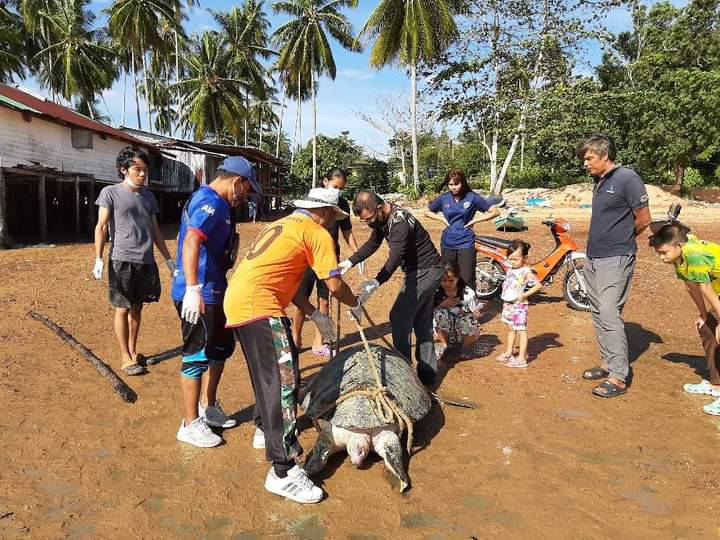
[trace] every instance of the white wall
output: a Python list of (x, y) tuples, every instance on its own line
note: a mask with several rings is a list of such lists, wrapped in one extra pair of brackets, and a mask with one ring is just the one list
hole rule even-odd
[(52, 167), (62, 171), (92, 175), (98, 180), (119, 182), (115, 166), (116, 158), (120, 150), (130, 143), (109, 137), (104, 140), (97, 133), (93, 133), (93, 149), (76, 149), (71, 146), (71, 128), (33, 117), (30, 123), (23, 120), (21, 113), (4, 107), (0, 107), (0, 155), (3, 167), (12, 167), (18, 165), (31, 165), (31, 159), (43, 166)]

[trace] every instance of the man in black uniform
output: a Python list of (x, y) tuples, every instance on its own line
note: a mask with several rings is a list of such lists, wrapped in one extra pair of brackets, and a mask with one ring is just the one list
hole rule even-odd
[(410, 360), (411, 356), (410, 333), (414, 331), (416, 339), (416, 356), (418, 376), (425, 385), (435, 384), (437, 372), (437, 361), (433, 345), (433, 299), (442, 278), (442, 260), (427, 232), (413, 214), (407, 210), (386, 202), (375, 193), (367, 191), (359, 191), (354, 199), (353, 212), (373, 231), (368, 241), (348, 259), (340, 263), (340, 269), (344, 272), (368, 258), (381, 246), (383, 239), (387, 240), (390, 251), (389, 257), (375, 279), (365, 281), (361, 286), (360, 301), (363, 305), (379, 286), (389, 280), (398, 266), (402, 266), (405, 276), (405, 282), (390, 312), (393, 342), (396, 349)]

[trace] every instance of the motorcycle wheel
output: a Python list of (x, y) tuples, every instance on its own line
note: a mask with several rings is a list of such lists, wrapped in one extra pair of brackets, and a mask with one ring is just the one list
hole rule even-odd
[(502, 281), (490, 280), (480, 272), (492, 275), (498, 274), (505, 275), (505, 272), (501, 265), (489, 258), (479, 258), (476, 264), (476, 294), (481, 299), (489, 299), (495, 296), (500, 292), (502, 285)]
[[(590, 311), (590, 302), (588, 297), (580, 285), (576, 272), (571, 269), (566, 272), (563, 291), (565, 299), (571, 308), (580, 311)], [(580, 261), (576, 261), (575, 264), (578, 272), (583, 273), (583, 263)]]

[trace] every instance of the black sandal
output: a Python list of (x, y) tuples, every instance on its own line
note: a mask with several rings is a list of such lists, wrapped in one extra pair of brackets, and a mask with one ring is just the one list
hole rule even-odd
[(586, 380), (595, 380), (604, 379), (609, 376), (609, 371), (599, 366), (594, 367), (589, 369), (585, 371), (582, 376)]
[(621, 387), (609, 380), (606, 380), (598, 386), (593, 389), (592, 393), (597, 396), (605, 398), (610, 398), (619, 396), (627, 393), (627, 387)]

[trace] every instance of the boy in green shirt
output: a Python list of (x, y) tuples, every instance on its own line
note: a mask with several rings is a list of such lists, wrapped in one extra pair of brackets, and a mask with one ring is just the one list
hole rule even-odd
[(650, 240), (650, 244), (664, 263), (673, 264), (677, 277), (684, 281), (688, 292), (698, 309), (699, 315), (695, 323), (705, 351), (710, 380), (703, 380), (699, 383), (683, 385), (687, 393), (708, 395), (718, 398), (715, 402), (703, 407), (704, 412), (720, 416), (720, 326), (717, 321), (720, 314), (720, 244), (700, 240), (689, 233), (689, 229), (677, 221), (671, 221), (664, 224), (660, 223), (650, 227), (654, 233)]

